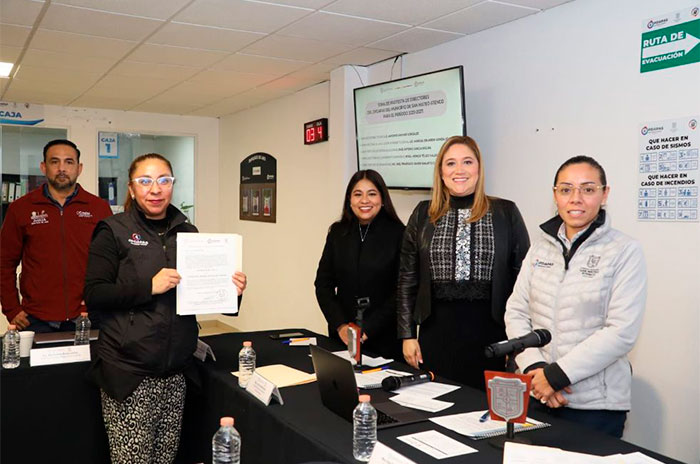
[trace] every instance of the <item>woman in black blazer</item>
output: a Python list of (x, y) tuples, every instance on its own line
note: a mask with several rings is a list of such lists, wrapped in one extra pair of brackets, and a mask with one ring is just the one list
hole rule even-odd
[(437, 374), (484, 391), (484, 370), (504, 370), (504, 359), (485, 359), (484, 346), (506, 339), (504, 319), (505, 303), (511, 293), (523, 259), (529, 247), (528, 233), (517, 206), (511, 201), (487, 196), (484, 189), (485, 182), (483, 160), (477, 142), (466, 136), (454, 136), (446, 140), (436, 158), (431, 200), (419, 203), (408, 221), (402, 247), (397, 295), (398, 335), (403, 341), (404, 359), (414, 367), (432, 370)]
[(396, 310), (395, 301), (400, 249), (404, 226), (395, 211), (387, 188), (380, 174), (373, 170), (363, 170), (354, 174), (347, 185), (341, 219), (331, 225), (319, 264), (315, 281), (316, 294), (319, 305), (328, 323), (329, 336), (347, 344), (347, 324), (356, 321), (357, 298), (369, 297), (370, 304), (363, 314), (363, 350), (400, 360), (401, 348), (396, 331)]

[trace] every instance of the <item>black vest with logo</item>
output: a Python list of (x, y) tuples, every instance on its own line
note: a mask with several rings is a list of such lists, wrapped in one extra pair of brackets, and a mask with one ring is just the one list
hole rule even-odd
[[(97, 354), (106, 362), (138, 375), (164, 377), (180, 372), (190, 363), (197, 344), (198, 330), (195, 316), (181, 316), (176, 314), (176, 288), (165, 293), (153, 296), (150, 302), (118, 311), (101, 312), (100, 335), (97, 345)], [(160, 236), (136, 208), (131, 208), (128, 212), (107, 218), (103, 221), (113, 232), (118, 250), (119, 262), (117, 282), (148, 282), (163, 268), (176, 268), (176, 234), (180, 232), (197, 232), (196, 227), (186, 222), (186, 217), (172, 205), (167, 210), (168, 228), (164, 235)]]

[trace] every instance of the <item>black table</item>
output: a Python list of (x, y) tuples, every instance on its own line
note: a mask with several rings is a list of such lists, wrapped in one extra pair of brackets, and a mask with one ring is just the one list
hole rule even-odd
[[(221, 335), (203, 338), (213, 348), (218, 361), (196, 362), (202, 383), (198, 389), (189, 383), (178, 463), (211, 462), (211, 439), (218, 427), (220, 417), (229, 415), (235, 418), (235, 426), (242, 435), (242, 461), (246, 464), (275, 464), (317, 461), (356, 464), (352, 456), (352, 425), (322, 406), (316, 383), (280, 389), (285, 405), (273, 402), (267, 407), (239, 387), (231, 371), (237, 370), (237, 354), (244, 340), (251, 340), (256, 351), (258, 365), (283, 364), (308, 372), (313, 370), (308, 348), (288, 346), (268, 338), (270, 331)], [(89, 363), (79, 363), (29, 368), (27, 358), (23, 358), (21, 367), (11, 370), (0, 370), (0, 461), (7, 464), (42, 462), (100, 463), (109, 461), (107, 440), (101, 417), (99, 391), (84, 378)], [(601, 455), (639, 451), (663, 462), (677, 462), (631, 444), (533, 410), (530, 416), (551, 423), (553, 427), (523, 433), (535, 444)], [(397, 436), (434, 429), (480, 451), (473, 454), (439, 461), (443, 463), (502, 463), (502, 453), (489, 445), (486, 440), (474, 441), (428, 422), (378, 431), (378, 440), (420, 464), (438, 462), (431, 457), (397, 440)], [(439, 415), (450, 414), (486, 408), (485, 395), (467, 386), (439, 398), (456, 404)], [(343, 349), (340, 345), (325, 337), (301, 330), (318, 338), (320, 346), (333, 350)], [(371, 395), (381, 395), (380, 391), (372, 390)], [(397, 365), (405, 371), (406, 365)]]
[[(203, 339), (212, 347), (217, 359), (216, 363), (210, 360), (201, 368), (204, 380), (201, 392), (188, 396), (180, 455), (181, 462), (211, 462), (210, 440), (218, 427), (219, 417), (229, 415), (235, 418), (235, 426), (242, 436), (242, 460), (245, 464), (300, 463), (311, 461), (327, 461), (351, 464), (358, 463), (352, 457), (352, 425), (323, 406), (316, 383), (279, 389), (285, 405), (273, 402), (266, 406), (239, 387), (231, 371), (237, 370), (237, 354), (244, 340), (251, 340), (257, 355), (257, 365), (285, 364), (306, 372), (314, 372), (307, 347), (292, 347), (268, 338), (269, 332), (257, 332), (220, 335)], [(386, 445), (418, 463), (502, 463), (502, 451), (495, 449), (485, 440), (474, 441), (429, 422), (422, 422), (378, 431), (378, 439)], [(536, 419), (551, 423), (552, 427), (523, 433), (533, 444), (557, 447), (572, 451), (603, 455), (640, 451), (663, 462), (678, 462), (629, 443), (564, 420), (553, 418), (534, 405), (529, 414)], [(439, 461), (398, 440), (397, 436), (434, 429), (480, 451), (472, 454)], [(439, 398), (456, 404), (438, 415), (442, 415), (487, 409), (485, 394), (466, 386)], [(290, 329), (302, 331), (318, 338), (319, 346), (332, 350), (339, 350), (343, 348), (339, 343), (302, 329)], [(371, 395), (382, 395), (381, 390), (370, 390)], [(397, 368), (408, 370), (407, 366), (398, 363)]]

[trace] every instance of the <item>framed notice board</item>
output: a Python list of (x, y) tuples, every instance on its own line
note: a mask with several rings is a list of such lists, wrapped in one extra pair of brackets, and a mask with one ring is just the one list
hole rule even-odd
[(266, 153), (259, 152), (247, 156), (240, 164), (240, 192), (239, 219), (246, 220), (275, 223), (277, 210), (276, 205), (277, 201), (276, 190), (276, 160), (273, 156)]

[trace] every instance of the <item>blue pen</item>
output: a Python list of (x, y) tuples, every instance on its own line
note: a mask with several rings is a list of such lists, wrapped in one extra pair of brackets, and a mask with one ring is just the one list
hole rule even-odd
[(490, 412), (488, 409), (479, 419), (479, 422), (482, 423), (486, 422), (489, 418)]

